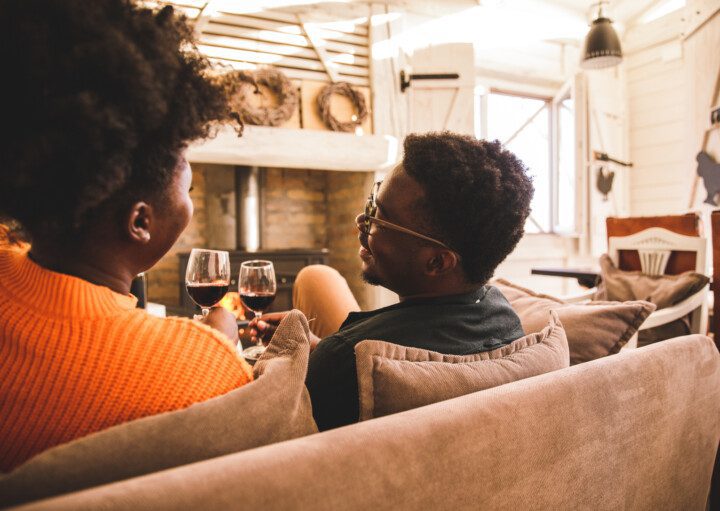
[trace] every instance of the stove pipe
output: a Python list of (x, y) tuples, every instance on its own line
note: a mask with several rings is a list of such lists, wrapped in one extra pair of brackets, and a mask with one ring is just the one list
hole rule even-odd
[(236, 237), (238, 250), (251, 251), (258, 251), (261, 247), (261, 210), (260, 179), (261, 169), (257, 167), (235, 166), (236, 198)]

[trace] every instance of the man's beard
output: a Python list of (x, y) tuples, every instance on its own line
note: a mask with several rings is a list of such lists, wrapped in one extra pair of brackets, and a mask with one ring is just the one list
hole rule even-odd
[(374, 286), (382, 286), (383, 284), (381, 280), (377, 276), (373, 275), (370, 273), (365, 271), (361, 271), (360, 275), (363, 281), (368, 284)]

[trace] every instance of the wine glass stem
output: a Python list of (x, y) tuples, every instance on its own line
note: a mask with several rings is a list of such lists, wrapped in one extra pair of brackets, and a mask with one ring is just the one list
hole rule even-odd
[[(263, 346), (263, 342), (262, 337), (263, 336), (259, 335), (257, 337), (257, 345), (259, 346)], [(257, 319), (259, 321), (262, 315), (262, 312), (255, 312), (255, 319)]]
[(207, 317), (210, 309), (206, 307), (201, 307), (201, 312), (203, 317)]

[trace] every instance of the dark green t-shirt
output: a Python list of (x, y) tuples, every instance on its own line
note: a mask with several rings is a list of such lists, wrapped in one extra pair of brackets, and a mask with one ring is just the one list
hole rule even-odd
[(452, 355), (466, 355), (492, 350), (509, 343), (524, 335), (520, 320), (500, 291), (491, 286), (485, 286), (468, 294), (408, 300), (375, 311), (350, 313), (338, 332), (323, 339), (311, 354), (306, 382), (311, 397), (314, 416), (320, 431), (357, 422), (359, 417), (359, 403), (354, 346), (364, 340), (380, 340)]

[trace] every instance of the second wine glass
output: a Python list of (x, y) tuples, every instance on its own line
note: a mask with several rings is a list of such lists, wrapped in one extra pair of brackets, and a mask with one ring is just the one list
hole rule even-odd
[[(244, 305), (255, 314), (255, 318), (260, 318), (263, 312), (271, 305), (275, 298), (277, 288), (273, 262), (263, 260), (252, 260), (241, 263), (238, 285), (240, 297)], [(246, 359), (257, 360), (266, 349), (260, 337), (258, 337), (257, 345), (245, 349), (242, 353)]]
[(201, 307), (202, 316), (207, 316), (209, 309), (220, 301), (228, 291), (230, 280), (230, 271), (229, 252), (223, 251), (200, 249), (192, 249), (188, 263), (186, 274), (186, 290), (194, 302)]

